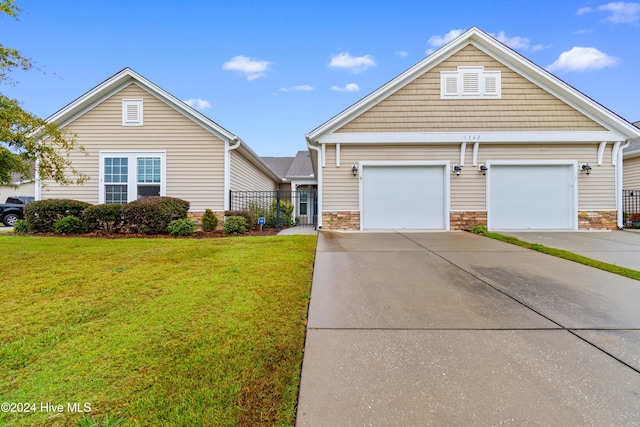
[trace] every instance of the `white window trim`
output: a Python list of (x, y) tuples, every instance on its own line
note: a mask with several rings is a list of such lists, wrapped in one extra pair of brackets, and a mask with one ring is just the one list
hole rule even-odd
[(128, 203), (137, 199), (137, 191), (132, 190), (138, 186), (137, 177), (137, 158), (144, 157), (160, 157), (160, 171), (161, 175), (160, 182), (160, 196), (166, 196), (166, 151), (101, 151), (99, 154), (99, 203), (104, 205), (105, 201), (104, 163), (104, 158), (128, 158), (128, 163), (127, 200)]
[[(501, 71), (485, 71), (483, 66), (458, 66), (456, 71), (442, 71), (440, 74), (440, 85), (441, 99), (497, 99), (501, 98)], [(478, 90), (471, 92), (465, 92), (464, 87), (464, 75), (475, 75), (478, 77)], [(487, 91), (487, 83), (488, 79), (495, 79), (495, 91)]]
[[(143, 126), (143, 99), (122, 99), (122, 126)], [(128, 116), (128, 109), (132, 106), (137, 108), (137, 120), (130, 120)]]

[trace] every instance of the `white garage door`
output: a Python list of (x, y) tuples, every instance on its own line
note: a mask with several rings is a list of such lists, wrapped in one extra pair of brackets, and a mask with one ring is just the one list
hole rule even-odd
[(446, 228), (445, 216), (447, 203), (445, 203), (445, 166), (395, 166), (365, 165), (362, 169), (362, 213), (363, 229), (436, 229), (441, 230)]
[(515, 230), (574, 230), (577, 219), (577, 214), (575, 198), (574, 169), (573, 165), (491, 165), (488, 180), (488, 220), (490, 229)]

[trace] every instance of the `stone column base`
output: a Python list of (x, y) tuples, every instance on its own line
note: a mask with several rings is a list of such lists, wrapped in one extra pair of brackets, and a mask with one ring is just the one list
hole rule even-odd
[(578, 214), (578, 230), (613, 230), (617, 229), (617, 211), (580, 211)]
[(324, 211), (322, 214), (322, 229), (329, 230), (343, 230), (356, 231), (360, 230), (360, 211)]
[(487, 226), (487, 211), (452, 211), (450, 214), (450, 230), (469, 230), (472, 226), (482, 225)]

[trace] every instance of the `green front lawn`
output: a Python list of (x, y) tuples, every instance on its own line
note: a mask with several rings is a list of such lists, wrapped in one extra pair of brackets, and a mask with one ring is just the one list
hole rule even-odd
[(0, 260), (1, 281), (0, 290), (0, 402), (8, 402), (21, 413), (0, 411), (0, 425), (35, 426), (62, 426), (115, 425), (112, 420), (121, 420), (120, 426), (214, 426), (290, 425), (294, 423), (316, 236), (285, 236), (206, 239), (106, 239), (8, 236), (1, 235), (0, 242), (4, 255)]

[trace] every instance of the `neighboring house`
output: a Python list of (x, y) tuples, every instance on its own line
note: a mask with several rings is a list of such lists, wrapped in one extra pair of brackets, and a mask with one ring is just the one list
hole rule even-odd
[(124, 203), (148, 196), (172, 196), (190, 201), (192, 213), (198, 213), (210, 208), (220, 216), (228, 209), (230, 191), (275, 190), (279, 185), (279, 178), (241, 139), (129, 68), (125, 68), (54, 114), (47, 119), (77, 134), (77, 142), (85, 148), (85, 153), (77, 152), (72, 153), (73, 166), (90, 177), (90, 181), (78, 186), (63, 186), (50, 182), (36, 188), (36, 199), (71, 198), (94, 204), (111, 203)]
[(27, 196), (34, 197), (35, 193), (35, 179), (23, 179), (19, 176), (16, 175), (12, 181), (13, 186), (0, 186), (0, 203), (4, 203), (8, 197), (19, 196)]
[[(623, 190), (640, 190), (640, 138), (635, 138), (630, 141), (628, 146), (624, 151), (624, 177)], [(635, 127), (640, 127), (640, 121), (634, 123)]]
[(294, 205), (294, 217), (301, 224), (311, 224), (317, 208), (316, 203), (317, 181), (309, 153), (310, 152), (306, 151), (298, 151), (295, 157), (261, 157), (281, 179), (280, 190), (285, 194), (290, 191), (290, 196)]
[(622, 146), (627, 140), (640, 137), (640, 130), (481, 30), (472, 28), (394, 79), (309, 133), (306, 139), (318, 172), (320, 225), (324, 229), (409, 229), (432, 230), (466, 229), (476, 224), (486, 224), (491, 229), (516, 230), (552, 230), (611, 229), (621, 226)]

